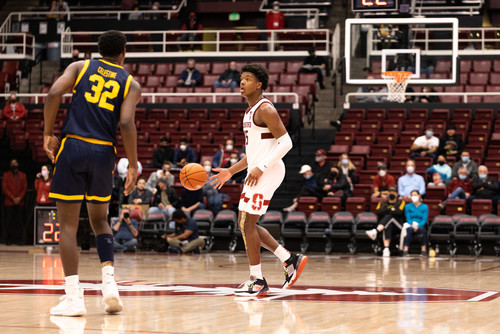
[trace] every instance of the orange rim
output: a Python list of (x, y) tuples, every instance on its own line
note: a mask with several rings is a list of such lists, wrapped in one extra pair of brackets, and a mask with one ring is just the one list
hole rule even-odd
[(384, 77), (393, 77), (396, 83), (402, 83), (407, 80), (407, 78), (413, 74), (412, 72), (404, 71), (387, 71), (380, 74)]

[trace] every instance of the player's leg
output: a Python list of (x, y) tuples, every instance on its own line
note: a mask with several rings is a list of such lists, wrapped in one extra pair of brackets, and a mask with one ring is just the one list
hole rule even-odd
[(83, 296), (83, 291), (79, 286), (78, 268), (79, 254), (76, 238), (78, 227), (81, 203), (73, 203), (57, 202), (57, 207), (58, 217), (60, 224), (60, 235), (59, 248), (65, 276), (65, 296), (61, 297), (61, 302), (50, 310), (51, 315), (72, 316), (86, 315), (86, 311)]
[(105, 312), (112, 313), (120, 312), (123, 307), (122, 303), (119, 297), (118, 289), (114, 277), (114, 240), (111, 229), (107, 221), (108, 202), (102, 204), (92, 203), (87, 203), (87, 207), (91, 226), (96, 237), (96, 245), (102, 268), (102, 290), (103, 298), (102, 302), (105, 306)]

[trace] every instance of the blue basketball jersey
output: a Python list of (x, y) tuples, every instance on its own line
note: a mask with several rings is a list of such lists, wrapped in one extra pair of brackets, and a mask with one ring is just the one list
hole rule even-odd
[(89, 139), (95, 139), (112, 143), (116, 145), (116, 131), (120, 116), (122, 103), (128, 93), (132, 77), (123, 67), (101, 59), (99, 60), (86, 60), (84, 66), (78, 76), (73, 89), (72, 105), (65, 120), (62, 130), (63, 136), (70, 135), (74, 135)]

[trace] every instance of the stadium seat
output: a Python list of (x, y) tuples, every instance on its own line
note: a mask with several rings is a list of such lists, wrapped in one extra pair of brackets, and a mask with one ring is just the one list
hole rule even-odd
[[(330, 216), (325, 212), (312, 212), (309, 217), (305, 229), (305, 236), (307, 239), (307, 245), (308, 247), (312, 240), (315, 246), (322, 242), (324, 239), (324, 249), (326, 254), (330, 253), (332, 249), (332, 243), (329, 237), (328, 230), (332, 229), (331, 228), (331, 223)], [(304, 249), (307, 250), (307, 247)]]
[(445, 241), (447, 244), (447, 248), (450, 253), (452, 252), (453, 238), (454, 227), (455, 223), (452, 217), (448, 215), (437, 215), (431, 222), (429, 226), (428, 235), (429, 239), (428, 242), (430, 246), (436, 249), (436, 245), (439, 245), (439, 242)]
[[(486, 214), (479, 217), (480, 225), (478, 235), (478, 240), (480, 243), (485, 241), (494, 241), (495, 243), (494, 248), (496, 256), (499, 256), (500, 252), (500, 217), (490, 214)], [(480, 244), (480, 251), (484, 245)]]
[(335, 213), (332, 218), (331, 232), (330, 237), (332, 239), (342, 239), (349, 240), (348, 249), (351, 255), (355, 254), (356, 248), (354, 218), (351, 212), (341, 211)]
[(354, 216), (358, 215), (359, 213), (367, 211), (366, 210), (366, 206), (367, 200), (363, 197), (347, 197), (346, 200), (345, 207), (345, 211), (351, 212)]
[(483, 214), (491, 214), (492, 210), (492, 201), (489, 199), (473, 199), (471, 205), (471, 215), (474, 216), (478, 217), (482, 215)]
[(465, 214), (466, 212), (466, 203), (465, 199), (450, 199), (446, 201), (446, 210), (445, 208), (446, 215), (452, 216), (456, 214)]
[(365, 109), (348, 109), (346, 112), (346, 119), (349, 120), (357, 120), (361, 121), (365, 120), (366, 116), (365, 115)]
[(267, 230), (275, 239), (279, 239), (281, 235), (281, 227), (283, 223), (283, 216), (281, 212), (280, 211), (276, 211), (270, 210), (265, 213), (261, 218), (258, 224), (263, 227), (267, 229)]
[(281, 244), (285, 246), (285, 242), (289, 241), (292, 239), (301, 239), (301, 249), (306, 248), (307, 244), (307, 240), (305, 240), (305, 227), (307, 222), (305, 214), (302, 212), (290, 212), (285, 219), (282, 226), (281, 233)]
[(486, 73), (490, 73), (491, 71), (491, 60), (477, 60), (477, 59), (472, 61), (472, 68), (475, 73), (480, 73), (478, 72)]
[[(454, 218), (455, 224), (453, 233), (453, 237), (454, 241), (469, 241), (469, 248), (471, 251), (477, 251), (478, 247), (477, 236), (479, 229), (479, 225), (478, 218), (474, 216), (468, 215), (456, 215), (452, 217)], [(451, 255), (455, 254), (457, 246), (455, 244), (452, 249), (453, 251)]]
[(443, 200), (445, 199), (447, 195), (446, 190), (446, 186), (432, 186), (428, 185), (426, 189), (426, 198), (429, 199), (436, 199)]

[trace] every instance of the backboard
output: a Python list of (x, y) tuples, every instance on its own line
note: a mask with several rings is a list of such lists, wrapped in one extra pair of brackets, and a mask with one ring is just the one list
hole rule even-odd
[(385, 81), (381, 78), (380, 73), (388, 70), (409, 71), (414, 73), (410, 78), (409, 84), (426, 85), (450, 85), (457, 84), (459, 80), (458, 55), (458, 18), (390, 18), (374, 18), (346, 19), (345, 42), (345, 83), (357, 85), (384, 85)]

